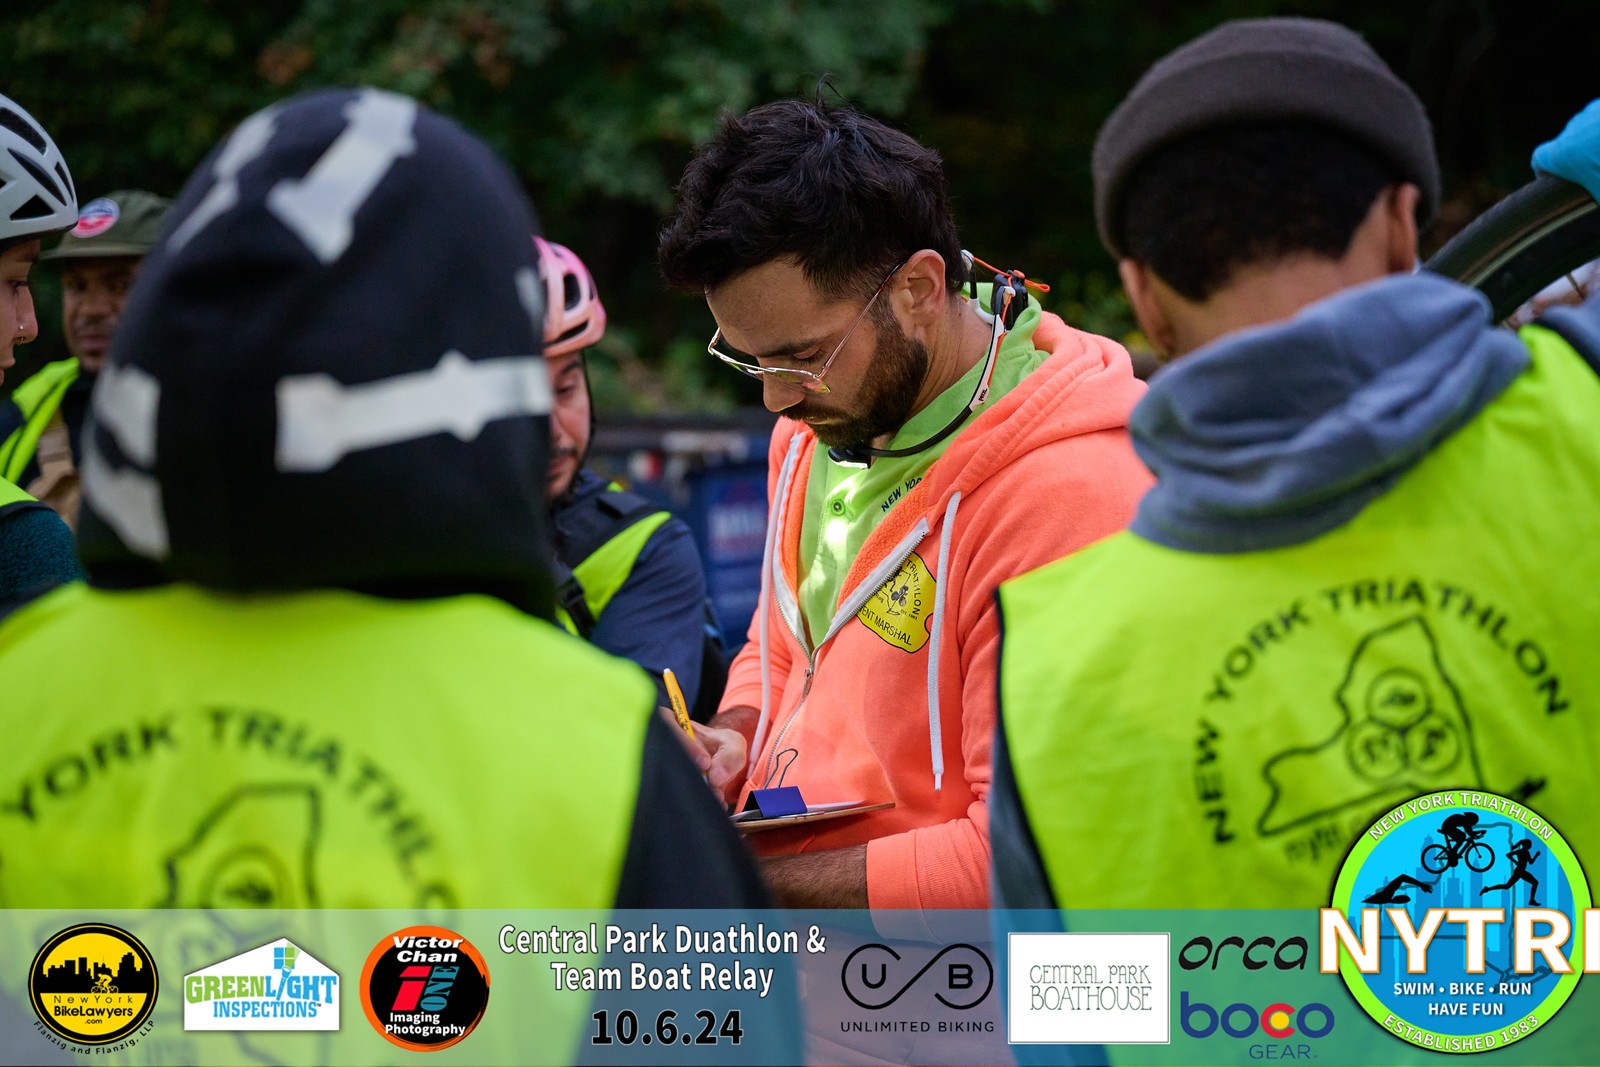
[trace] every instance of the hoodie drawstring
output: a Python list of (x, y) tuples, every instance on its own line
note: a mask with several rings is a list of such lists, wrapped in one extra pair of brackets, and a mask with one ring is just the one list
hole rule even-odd
[(777, 543), (785, 516), (788, 488), (800, 450), (801, 436), (797, 434), (792, 438), (777, 482), (770, 507), (757, 612), (759, 620), (758, 635), (760, 651), (761, 685), (761, 706), (757, 727), (747, 754), (746, 775), (750, 774), (761, 751), (772, 713), (771, 702), (770, 628), (769, 615), (772, 602)]
[(938, 683), (939, 661), (950, 547), (954, 522), (961, 496), (960, 491), (954, 491), (945, 511), (941, 533), (936, 576), (936, 588), (932, 620), (928, 665), (928, 699), (931, 757), (935, 791), (942, 791), (942, 780), (945, 764), (942, 748), (942, 728), (939, 707), (939, 688)]

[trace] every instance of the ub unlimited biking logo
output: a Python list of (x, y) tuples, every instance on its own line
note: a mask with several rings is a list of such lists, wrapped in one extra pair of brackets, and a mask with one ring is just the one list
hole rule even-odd
[(1336, 883), (1331, 907), (1321, 910), (1319, 963), (1324, 974), (1337, 969), (1360, 1006), (1391, 1034), (1426, 1050), (1459, 1053), (1488, 1051), (1517, 1041), (1545, 1026), (1572, 994), (1582, 972), (1600, 970), (1600, 911), (1592, 911), (1589, 885), (1571, 848), (1551, 824), (1525, 805), (1473, 789), (1428, 794), (1403, 803), (1370, 825), (1346, 858)]
[(874, 941), (855, 948), (845, 959), (840, 971), (841, 988), (847, 998), (867, 1014), (842, 1013), (838, 1019), (841, 1034), (932, 1033), (993, 1033), (996, 1021), (984, 1013), (971, 1011), (986, 1001), (994, 987), (994, 968), (987, 954), (972, 944), (960, 943), (937, 947), (931, 944), (897, 942), (900, 948)]
[(136, 937), (118, 927), (102, 923), (84, 923), (60, 931), (45, 942), (34, 959), (29, 976), (29, 997), (36, 1014), (52, 1033), (76, 1044), (104, 1046), (135, 1034), (153, 1011), (159, 989), (158, 975), (150, 953)]
[(967, 1010), (982, 1002), (993, 988), (993, 966), (987, 955), (973, 945), (963, 943), (947, 946), (924, 962), (910, 961), (890, 945), (870, 943), (856, 948), (846, 959), (841, 969), (841, 982), (847, 997), (860, 1008), (880, 1010), (890, 1007), (931, 971), (932, 996), (945, 1007), (957, 1010)]

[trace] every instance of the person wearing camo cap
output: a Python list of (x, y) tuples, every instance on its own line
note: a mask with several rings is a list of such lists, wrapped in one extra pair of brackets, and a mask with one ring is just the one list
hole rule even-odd
[(79, 212), (77, 224), (40, 257), (43, 264), (58, 270), (61, 278), (63, 335), (69, 357), (47, 364), (22, 383), (0, 410), (0, 474), (59, 512), (70, 525), (76, 524), (81, 437), (94, 381), (106, 360), (112, 337), (143, 257), (154, 247), (171, 201), (144, 190), (121, 190), (88, 202)]

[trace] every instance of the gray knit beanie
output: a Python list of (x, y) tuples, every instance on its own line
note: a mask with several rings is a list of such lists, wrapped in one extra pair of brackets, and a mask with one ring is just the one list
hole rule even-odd
[(1092, 156), (1096, 220), (1101, 239), (1114, 256), (1126, 255), (1120, 216), (1122, 199), (1135, 168), (1165, 143), (1206, 128), (1259, 121), (1303, 120), (1328, 126), (1349, 135), (1388, 162), (1400, 177), (1419, 186), (1421, 221), (1426, 222), (1439, 206), (1440, 180), (1430, 125), (1420, 101), (1357, 33), (1335, 23), (1308, 18), (1268, 18), (1230, 21), (1172, 52), (1148, 70), (1100, 130)]

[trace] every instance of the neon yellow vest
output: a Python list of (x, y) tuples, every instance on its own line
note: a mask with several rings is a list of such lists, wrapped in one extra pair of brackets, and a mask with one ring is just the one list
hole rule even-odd
[(0, 771), (0, 900), (8, 907), (609, 908), (614, 899), (635, 806), (645, 726), (654, 704), (654, 688), (642, 672), (486, 596), (395, 602), (339, 591), (245, 598), (214, 595), (183, 584), (115, 594), (80, 585), (58, 589), (0, 624), (0, 671), (6, 679), (0, 719), (7, 757)]
[[(611, 600), (629, 577), (638, 558), (651, 535), (672, 517), (669, 512), (662, 511), (647, 516), (631, 525), (607, 541), (572, 568), (573, 575), (582, 586), (584, 603), (595, 620), (599, 619)], [(567, 611), (558, 605), (556, 618), (569, 633), (578, 634), (579, 630)], [(613, 482), (608, 491), (620, 490)]]
[(20, 478), (34, 456), (39, 440), (57, 411), (68, 388), (78, 379), (80, 371), (77, 359), (71, 358), (46, 364), (16, 388), (10, 399), (23, 413), (24, 423), (0, 443), (0, 478), (15, 482)]
[(34, 497), (8, 480), (0, 479), (0, 511), (15, 504), (24, 504), (36, 502)]
[(1338, 863), (1371, 818), (1405, 797), (1440, 789), (1477, 786), (1522, 799), (1551, 820), (1590, 864), (1600, 863), (1600, 732), (1592, 719), (1600, 697), (1600, 554), (1595, 547), (1600, 525), (1600, 380), (1555, 333), (1531, 327), (1522, 333), (1534, 361), (1500, 396), (1346, 525), (1307, 543), (1269, 551), (1216, 556), (1175, 551), (1126, 532), (1003, 586), (1002, 717), (1016, 782), (1057, 902), (1062, 908), (1276, 908), (1324, 906)]

